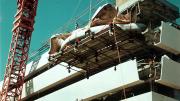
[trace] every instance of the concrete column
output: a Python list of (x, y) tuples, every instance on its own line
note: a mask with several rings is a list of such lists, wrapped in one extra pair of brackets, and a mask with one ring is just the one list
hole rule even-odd
[(116, 6), (120, 6), (121, 5), (127, 1), (129, 0), (116, 0)]

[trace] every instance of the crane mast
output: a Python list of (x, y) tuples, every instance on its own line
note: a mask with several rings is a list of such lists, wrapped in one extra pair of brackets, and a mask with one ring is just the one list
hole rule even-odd
[(15, 16), (15, 20), (13, 23), (14, 25), (12, 31), (13, 33), (11, 42), (10, 47), (7, 65), (6, 66), (6, 70), (5, 74), (4, 79), (2, 90), (2, 97), (0, 101), (20, 101), (23, 87), (25, 73), (27, 60), (28, 60), (28, 53), (30, 45), (32, 30), (33, 32), (34, 21), (36, 14), (38, 0), (17, 0), (17, 12)]

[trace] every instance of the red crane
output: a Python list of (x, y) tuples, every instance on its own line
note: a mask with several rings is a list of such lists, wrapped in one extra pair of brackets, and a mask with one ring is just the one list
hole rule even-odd
[(13, 33), (9, 51), (8, 62), (6, 66), (6, 70), (5, 74), (4, 79), (1, 96), (2, 96), (0, 101), (20, 101), (21, 99), (22, 90), (23, 86), (25, 73), (27, 60), (28, 58), (28, 53), (31, 39), (31, 35), (33, 30), (35, 15), (36, 17), (36, 12), (37, 8), (38, 0), (17, 0), (17, 12), (15, 16), (15, 20), (13, 23), (14, 25), (12, 31)]

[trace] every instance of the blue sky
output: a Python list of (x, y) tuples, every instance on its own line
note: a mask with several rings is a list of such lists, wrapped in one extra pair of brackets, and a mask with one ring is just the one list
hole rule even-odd
[[(64, 32), (60, 30), (62, 26), (64, 26), (70, 19), (75, 18), (77, 17), (75, 16), (81, 15), (83, 15), (79, 13), (83, 11), (90, 6), (90, 0), (43, 0), (39, 0), (37, 15), (35, 21), (35, 25), (34, 27), (35, 29), (32, 35), (31, 45), (30, 48), (30, 52), (31, 52), (39, 48), (40, 48), (41, 44), (49, 38), (53, 34), (59, 32)], [(7, 58), (9, 50), (10, 42), (12, 34), (11, 30), (12, 30), (14, 18), (13, 18), (16, 12), (16, 1), (18, 0), (10, 0), (12, 1), (6, 0), (0, 0), (0, 80), (4, 79), (3, 78), (6, 62), (7, 64)], [(96, 7), (96, 8), (101, 5), (107, 2), (113, 0), (92, 0), (92, 6), (98, 5)], [(91, 12), (90, 14), (88, 9), (86, 15), (76, 21), (79, 23), (85, 23), (92, 14)], [(168, 0), (170, 1), (180, 7), (180, 0)], [(74, 21), (73, 23), (69, 24), (67, 29), (70, 30), (74, 27), (75, 23)], [(100, 2), (98, 1), (104, 1), (99, 4), (96, 2)], [(94, 11), (95, 10), (91, 11), (94, 12)]]

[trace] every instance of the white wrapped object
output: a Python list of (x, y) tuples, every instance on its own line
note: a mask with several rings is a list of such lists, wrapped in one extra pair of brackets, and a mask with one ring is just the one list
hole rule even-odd
[[(85, 37), (86, 35), (86, 31), (89, 29), (85, 28), (80, 28), (78, 29), (73, 31), (71, 36), (70, 36), (65, 40), (63, 42), (61, 46), (61, 50), (63, 50), (67, 44), (69, 44), (74, 43), (76, 39), (80, 39)], [(98, 33), (103, 30), (108, 28), (110, 26), (108, 25), (100, 25), (102, 26), (91, 27), (89, 30), (95, 34)]]
[[(76, 39), (80, 39), (85, 37), (86, 35), (86, 31), (89, 29), (84, 28), (80, 28), (72, 32), (72, 35), (70, 36), (62, 43), (61, 50), (63, 50), (67, 44), (69, 44), (74, 43)], [(133, 23), (129, 23), (131, 24), (116, 24), (116, 26), (120, 27), (122, 30), (127, 31), (136, 31), (140, 32), (146, 29), (144, 28), (147, 27), (143, 24), (137, 23), (139, 24)], [(99, 32), (108, 28), (109, 28), (109, 25), (100, 25), (102, 26), (91, 27), (89, 30), (95, 34), (99, 33)]]
[(123, 30), (126, 31), (136, 31), (141, 32), (145, 30), (146, 26), (144, 24), (138, 23), (132, 23), (128, 24), (115, 24)]
[[(110, 5), (113, 7), (111, 4), (105, 4), (101, 6), (96, 10), (96, 11), (92, 17), (91, 19), (94, 19), (100, 12), (101, 14), (101, 10), (105, 9), (103, 8)], [(114, 6), (114, 8), (115, 8), (115, 7)]]
[(139, 2), (144, 0), (128, 0), (128, 1), (118, 7), (118, 14), (120, 14), (129, 8), (137, 4)]
[(85, 32), (88, 30), (85, 28), (81, 28), (77, 29), (70, 33), (73, 33), (66, 39), (65, 40), (62, 44), (61, 46), (61, 50), (64, 49), (67, 44), (71, 43), (76, 40), (76, 39), (81, 38), (85, 36)]
[(97, 33), (98, 33), (103, 30), (108, 28), (110, 26), (108, 25), (102, 25), (100, 26), (92, 27), (91, 26), (90, 31), (96, 34)]

